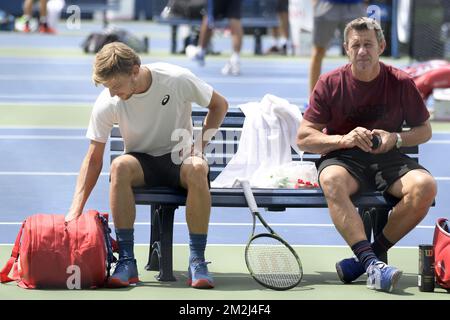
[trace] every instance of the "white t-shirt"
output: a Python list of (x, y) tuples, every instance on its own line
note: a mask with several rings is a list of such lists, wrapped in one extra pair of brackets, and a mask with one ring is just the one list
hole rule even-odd
[[(192, 145), (192, 121), (191, 116), (192, 108), (191, 103), (195, 103), (201, 106), (207, 107), (212, 99), (213, 88), (187, 69), (166, 63), (154, 63), (143, 66), (151, 70), (152, 82), (147, 92), (132, 95), (129, 99), (125, 101), (116, 96), (111, 97), (108, 89), (103, 90), (95, 102), (86, 136), (91, 140), (106, 143), (114, 124), (118, 123), (124, 142), (124, 152), (136, 152), (145, 153), (155, 156), (160, 156)], [(180, 132), (183, 136), (180, 142)]]

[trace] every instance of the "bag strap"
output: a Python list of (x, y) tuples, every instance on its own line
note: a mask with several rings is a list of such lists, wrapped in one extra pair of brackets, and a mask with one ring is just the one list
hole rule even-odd
[(105, 242), (107, 251), (107, 280), (110, 276), (111, 264), (116, 260), (113, 254), (113, 250), (111, 241), (112, 239), (110, 235), (111, 231), (111, 230), (108, 225), (108, 219), (100, 213), (98, 216), (103, 227), (104, 233)]
[(20, 279), (18, 273), (15, 268), (15, 270), (14, 274), (12, 278), (9, 277), (9, 274), (15, 262), (18, 260), (20, 247), (20, 242), (22, 235), (23, 230), (25, 226), (26, 221), (24, 221), (20, 229), (16, 238), (14, 246), (12, 250), (11, 256), (4, 267), (0, 272), (0, 282), (3, 283), (11, 282), (12, 281)]

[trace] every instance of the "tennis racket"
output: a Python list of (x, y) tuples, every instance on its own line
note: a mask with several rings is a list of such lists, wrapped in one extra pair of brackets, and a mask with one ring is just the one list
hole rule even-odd
[[(267, 224), (258, 211), (255, 199), (248, 180), (239, 180), (243, 189), (245, 197), (253, 217), (253, 226), (251, 235), (245, 249), (245, 259), (247, 267), (251, 275), (257, 282), (265, 287), (275, 290), (288, 290), (298, 285), (303, 277), (303, 271), (301, 262), (297, 254), (291, 246), (283, 239)], [(255, 234), (256, 217), (269, 233), (261, 233)]]

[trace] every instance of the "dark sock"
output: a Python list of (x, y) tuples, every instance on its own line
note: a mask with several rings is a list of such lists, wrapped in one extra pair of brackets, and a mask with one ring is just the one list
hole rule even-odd
[(131, 258), (134, 259), (134, 229), (115, 229), (116, 236), (119, 249), (119, 259), (127, 258)]
[(363, 240), (353, 245), (351, 248), (358, 259), (362, 264), (363, 265), (365, 270), (367, 270), (368, 266), (375, 261), (378, 261), (378, 259), (374, 253), (371, 247), (371, 245), (368, 240)]
[(190, 233), (189, 235), (190, 239), (189, 245), (190, 249), (190, 261), (194, 259), (194, 258), (198, 258), (204, 260), (204, 252), (206, 247), (207, 239), (207, 234), (194, 234)]
[(394, 244), (389, 241), (384, 235), (382, 232), (378, 234), (374, 241), (371, 245), (373, 251), (378, 258), (381, 254), (382, 254), (387, 252)]

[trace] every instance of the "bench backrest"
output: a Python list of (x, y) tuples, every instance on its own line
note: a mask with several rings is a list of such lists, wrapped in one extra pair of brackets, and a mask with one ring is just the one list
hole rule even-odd
[[(243, 0), (241, 7), (241, 18), (258, 18), (271, 17), (276, 18), (276, 2), (279, 0)], [(166, 0), (152, 0), (152, 13), (154, 17), (158, 17), (170, 1)], [(187, 1), (185, 0), (176, 0), (179, 1)], [(206, 6), (207, 0), (204, 1)]]
[[(245, 118), (240, 109), (229, 109), (229, 110), (220, 128), (212, 139), (210, 143), (206, 148), (205, 153), (209, 161), (211, 179), (214, 180), (217, 176), (229, 162), (238, 149), (240, 137)], [(110, 144), (111, 156), (111, 162), (124, 151), (124, 146), (119, 129), (116, 125), (111, 132), (111, 140)], [(194, 136), (201, 133), (202, 124), (208, 109), (198, 109), (194, 108), (192, 115), (194, 130)], [(417, 160), (419, 150), (418, 146), (401, 148), (402, 152)], [(320, 156), (316, 154), (304, 153), (303, 157), (303, 161), (317, 161)], [(300, 156), (292, 149), (293, 161), (301, 161)], [(405, 126), (404, 130), (409, 130)]]

